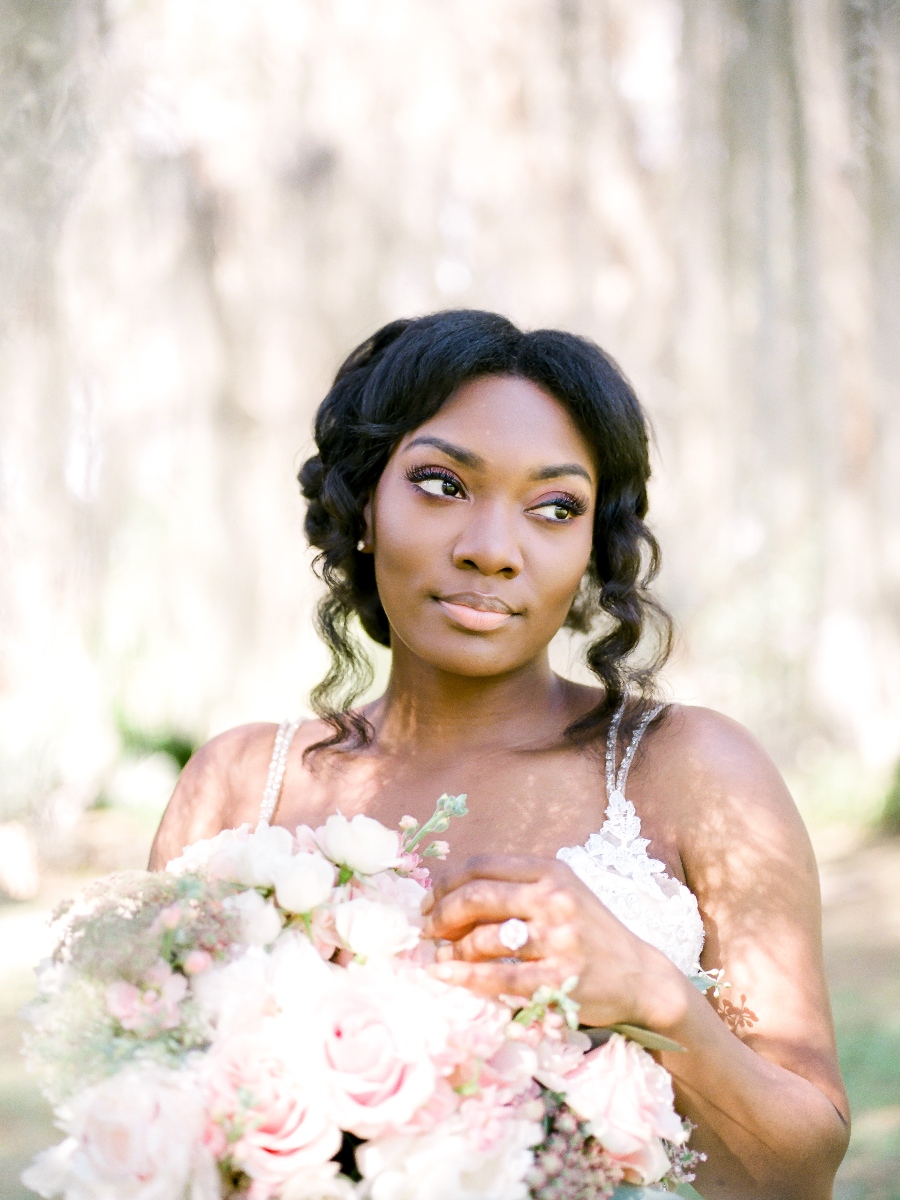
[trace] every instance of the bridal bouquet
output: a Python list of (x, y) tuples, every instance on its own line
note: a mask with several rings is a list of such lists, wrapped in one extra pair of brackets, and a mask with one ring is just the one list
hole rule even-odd
[(430, 882), (425, 860), (447, 853), (446, 843), (427, 840), (465, 812), (464, 797), (443, 796), (424, 827), (407, 816), (394, 831), (365, 816), (332, 815), (320, 829), (241, 826), (190, 847), (161, 873), (129, 872), (101, 880), (58, 914), (59, 940), (54, 956), (40, 970), (28, 1051), (67, 1138), (38, 1156), (22, 1180), (42, 1196), (79, 1200), (509, 1200), (611, 1196), (622, 1181), (645, 1183), (690, 1179), (687, 1129), (674, 1111), (671, 1078), (640, 1045), (616, 1033), (597, 1048), (578, 1027), (571, 980), (560, 991), (542, 987), (530, 1000), (493, 1001), (435, 979), (427, 969), (436, 951), (421, 935), (421, 906)]

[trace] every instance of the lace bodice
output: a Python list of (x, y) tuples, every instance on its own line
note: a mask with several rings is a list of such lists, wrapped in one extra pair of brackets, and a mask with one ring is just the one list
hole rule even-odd
[[(660, 713), (657, 707), (643, 716), (616, 772), (618, 733), (625, 705), (621, 706), (611, 722), (606, 751), (606, 779), (607, 799), (606, 818), (600, 832), (592, 834), (583, 845), (559, 849), (557, 854), (630, 931), (662, 951), (684, 974), (697, 975), (704, 942), (704, 930), (696, 899), (686, 885), (667, 875), (664, 864), (648, 855), (649, 841), (641, 836), (641, 824), (633, 805), (624, 794), (629, 769), (640, 741), (648, 725)], [(290, 743), (301, 722), (282, 722), (275, 739), (259, 820), (270, 822), (280, 795)]]
[(667, 874), (663, 863), (648, 854), (649, 841), (641, 836), (641, 821), (624, 793), (628, 772), (643, 733), (661, 708), (648, 712), (637, 727), (617, 773), (615, 762), (619, 728), (624, 710), (621, 706), (612, 720), (607, 744), (606, 765), (607, 804), (605, 821), (600, 832), (592, 834), (582, 846), (563, 847), (557, 853), (615, 916), (634, 933), (660, 950), (685, 974), (696, 975), (700, 970), (699, 961), (704, 942), (704, 930), (695, 896), (685, 885)]

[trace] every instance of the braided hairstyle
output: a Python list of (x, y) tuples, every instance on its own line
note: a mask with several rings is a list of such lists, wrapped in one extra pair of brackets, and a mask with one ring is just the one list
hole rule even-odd
[[(623, 726), (630, 728), (655, 700), (655, 680), (672, 647), (672, 620), (647, 590), (661, 563), (658, 543), (645, 523), (649, 467), (647, 423), (635, 393), (613, 360), (589, 340), (557, 330), (521, 331), (501, 315), (475, 310), (457, 310), (390, 322), (357, 347), (343, 363), (314, 420), (317, 452), (303, 464), (298, 477), (307, 505), (305, 531), (310, 544), (319, 550), (314, 565), (328, 589), (318, 608), (317, 627), (332, 656), (330, 669), (311, 694), (312, 709), (333, 729), (333, 735), (311, 748), (358, 747), (371, 741), (371, 726), (352, 706), (373, 680), (371, 664), (353, 630), (354, 617), (375, 643), (390, 646), (390, 628), (377, 591), (373, 557), (356, 549), (365, 529), (364, 510), (398, 441), (435, 415), (452, 394), (466, 382), (485, 376), (513, 376), (529, 380), (564, 405), (597, 457), (598, 481), (591, 559), (565, 625), (586, 634), (600, 624), (599, 635), (586, 646), (586, 664), (604, 687), (598, 704), (566, 729), (566, 736), (579, 744), (589, 743), (602, 732), (624, 696), (630, 698)], [(633, 657), (649, 625), (656, 631), (655, 647), (637, 663)]]

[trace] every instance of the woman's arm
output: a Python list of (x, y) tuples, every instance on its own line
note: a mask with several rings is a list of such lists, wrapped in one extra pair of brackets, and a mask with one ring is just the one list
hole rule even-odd
[[(704, 967), (722, 967), (731, 987), (717, 1000), (718, 1019), (712, 1020), (709, 1006), (691, 1000), (678, 1026), (681, 1039), (689, 1040), (694, 1053), (662, 1058), (675, 1081), (681, 1111), (702, 1126), (696, 1144), (707, 1151), (711, 1167), (735, 1158), (759, 1184), (763, 1195), (827, 1198), (849, 1137), (849, 1108), (840, 1075), (822, 957), (820, 896), (817, 869), (808, 835), (778, 771), (748, 732), (718, 714), (691, 709), (680, 732), (676, 720), (667, 737), (670, 746), (681, 735), (687, 751), (676, 758), (684, 811), (703, 814), (699, 822), (682, 821), (681, 853), (689, 884), (697, 897), (707, 930)], [(706, 1169), (703, 1182), (711, 1198), (718, 1195), (715, 1170)]]
[[(635, 1023), (674, 1037), (688, 1052), (661, 1056), (675, 1083), (680, 1111), (700, 1126), (691, 1144), (710, 1155), (697, 1180), (706, 1199), (827, 1200), (848, 1138), (848, 1109), (840, 1078), (821, 959), (819, 895), (815, 866), (805, 829), (774, 766), (747, 733), (718, 715), (690, 709), (664, 726), (653, 739), (641, 768), (678, 808), (681, 853), (689, 883), (698, 898), (708, 932), (704, 966), (723, 967), (731, 986), (713, 1007), (663, 955), (629, 932), (563, 864), (539, 859), (481, 859), (438, 884), (430, 932), (453, 941), (454, 960), (436, 968), (446, 978), (491, 993), (530, 994), (534, 986), (578, 974), (582, 1020), (589, 1024)], [(518, 964), (489, 961), (508, 953), (498, 941), (498, 924), (511, 915), (527, 919), (532, 936)]]

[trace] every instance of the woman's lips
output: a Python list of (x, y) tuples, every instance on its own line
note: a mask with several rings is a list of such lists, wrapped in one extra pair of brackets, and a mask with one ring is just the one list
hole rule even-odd
[(452, 622), (461, 627), (474, 632), (489, 632), (497, 629), (509, 620), (514, 614), (508, 606), (494, 597), (466, 596), (455, 596), (447, 599), (438, 599), (438, 603)]

